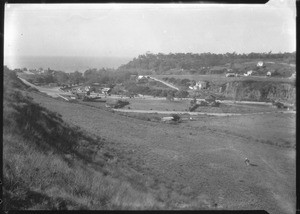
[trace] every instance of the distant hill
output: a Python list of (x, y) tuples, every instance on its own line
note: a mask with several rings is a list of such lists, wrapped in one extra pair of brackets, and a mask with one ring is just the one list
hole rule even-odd
[(163, 74), (167, 73), (178, 74), (208, 74), (212, 69), (216, 70), (221, 69), (228, 69), (239, 70), (239, 64), (247, 62), (269, 61), (274, 62), (278, 62), (290, 64), (290, 63), (295, 64), (295, 52), (291, 53), (257, 53), (241, 54), (231, 53), (221, 54), (203, 53), (199, 54), (187, 53), (177, 53), (163, 54), (161, 53), (157, 54), (147, 53), (143, 55), (140, 55), (132, 60), (126, 64), (119, 67), (119, 69), (124, 69), (139, 70), (143, 71), (147, 70), (152, 72), (154, 74)]

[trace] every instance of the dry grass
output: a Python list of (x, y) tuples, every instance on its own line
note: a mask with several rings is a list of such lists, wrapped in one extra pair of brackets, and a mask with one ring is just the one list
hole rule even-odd
[(33, 142), (26, 140), (21, 136), (6, 128), (3, 136), (4, 162), (4, 209), (8, 210), (21, 209), (117, 209), (142, 209), (153, 208), (157, 206), (157, 202), (151, 194), (135, 190), (129, 183), (94, 170), (86, 166), (77, 158), (70, 161), (66, 160), (65, 155), (61, 155), (51, 151), (41, 151)]
[[(87, 133), (79, 128), (66, 124), (59, 114), (52, 112), (40, 106), (22, 92), (6, 84), (4, 96), (3, 145), (3, 174), (4, 186), (3, 191), (4, 195), (3, 200), (4, 210), (57, 210), (100, 209), (154, 209), (165, 205), (156, 200), (153, 194), (148, 192), (146, 187), (143, 191), (134, 188), (132, 184), (123, 178), (121, 172), (121, 167), (113, 163), (117, 158), (114, 153), (104, 146), (103, 140)], [(12, 83), (17, 80), (15, 76), (10, 77), (6, 75), (7, 79)], [(126, 174), (129, 178), (135, 174)]]

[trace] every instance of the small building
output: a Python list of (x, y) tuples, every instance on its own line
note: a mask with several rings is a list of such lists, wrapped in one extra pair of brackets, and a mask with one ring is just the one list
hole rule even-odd
[(244, 73), (244, 76), (250, 76), (254, 73), (253, 72), (252, 70), (248, 71), (246, 72), (248, 73)]
[(111, 92), (111, 88), (104, 88), (100, 91), (102, 91), (102, 93), (106, 95), (110, 93)]
[(272, 74), (269, 70), (266, 75), (267, 77), (271, 77)]
[(84, 90), (87, 92), (90, 91), (91, 86), (90, 88), (90, 86), (85, 86)]
[(263, 67), (264, 66), (264, 62), (263, 61), (259, 61), (257, 64), (257, 67)]
[(189, 86), (190, 89), (195, 90), (206, 89), (207, 88), (209, 83), (206, 81), (200, 81), (196, 82), (194, 86)]

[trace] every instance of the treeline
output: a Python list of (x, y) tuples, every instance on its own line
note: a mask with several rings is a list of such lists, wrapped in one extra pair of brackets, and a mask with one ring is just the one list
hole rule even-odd
[[(71, 84), (78, 84), (82, 83), (89, 84), (95, 83), (104, 84), (118, 84), (130, 79), (133, 75), (137, 75), (137, 72), (118, 70), (106, 68), (97, 69), (88, 69), (83, 73), (76, 71), (72, 73), (67, 73), (50, 69), (46, 70), (42, 73), (38, 73), (28, 76), (30, 82), (37, 84), (44, 84), (57, 83), (58, 85)], [(14, 72), (24, 72), (20, 69), (15, 69)]]
[(83, 78), (84, 78), (86, 84), (96, 83), (105, 84), (116, 84), (123, 83), (128, 80), (132, 78), (135, 78), (138, 73), (138, 72), (131, 71), (127, 71), (120, 69), (121, 70), (107, 69), (109, 68), (103, 69), (105, 68), (99, 69), (97, 69), (93, 68), (95, 69), (90, 69), (86, 70), (83, 74)]
[(232, 53), (221, 54), (205, 53), (198, 54), (188, 53), (176, 53), (164, 54), (160, 53), (156, 54), (148, 53), (139, 56), (128, 63), (119, 67), (119, 69), (134, 69), (151, 70), (157, 73), (162, 73), (171, 69), (196, 70), (202, 69), (206, 67), (213, 66), (217, 66), (224, 65), (229, 63), (232, 68), (234, 63), (238, 62), (242, 62), (250, 60), (273, 60), (277, 61), (279, 60), (288, 63), (295, 63), (295, 52), (291, 53), (257, 53), (241, 54), (237, 54), (234, 52)]

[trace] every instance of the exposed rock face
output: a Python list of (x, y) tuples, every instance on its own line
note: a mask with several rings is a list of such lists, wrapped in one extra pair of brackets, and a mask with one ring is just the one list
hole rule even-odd
[(260, 101), (265, 101), (276, 100), (289, 103), (294, 104), (296, 99), (296, 90), (295, 86), (291, 83), (264, 82), (262, 81), (238, 81), (226, 83), (226, 87), (224, 87), (223, 94), (226, 98), (229, 98), (237, 100)]

